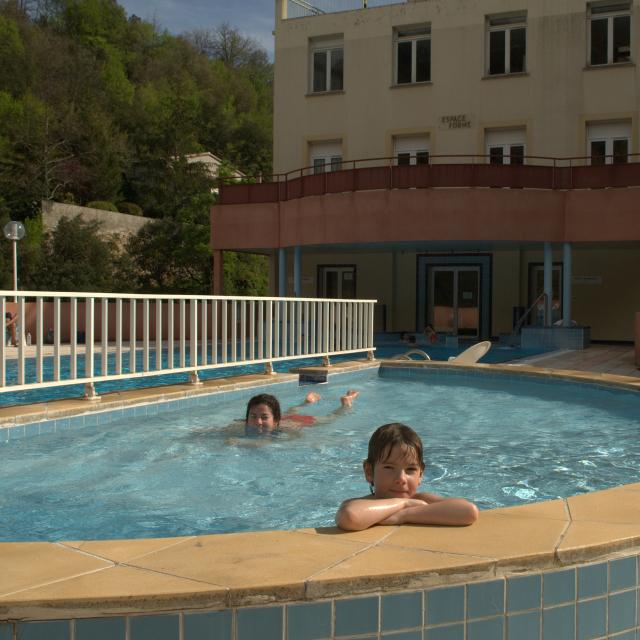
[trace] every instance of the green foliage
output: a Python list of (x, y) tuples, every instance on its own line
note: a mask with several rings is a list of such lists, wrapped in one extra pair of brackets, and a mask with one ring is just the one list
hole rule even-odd
[(120, 212), (130, 215), (141, 216), (143, 215), (143, 211), (141, 207), (134, 203), (124, 201), (117, 203), (117, 207)]
[(87, 202), (86, 207), (96, 209), (115, 212), (119, 212), (118, 207), (114, 203), (106, 201), (100, 201), (95, 201)]
[(119, 275), (119, 254), (115, 240), (99, 236), (100, 223), (83, 221), (81, 216), (70, 219), (64, 216), (51, 233), (45, 234), (40, 251), (33, 265), (28, 258), (24, 260), (26, 273), (23, 280), (28, 278), (30, 287), (41, 290), (58, 291), (89, 291), (108, 292), (121, 290)]
[[(208, 150), (248, 175), (271, 172), (272, 68), (263, 49), (227, 24), (208, 29), (200, 40), (192, 34), (177, 38), (135, 17), (129, 18), (116, 0), (0, 0), (0, 215), (8, 211), (15, 220), (36, 219), (42, 199), (81, 203), (98, 201), (135, 203), (147, 215), (162, 221), (137, 240), (141, 255), (131, 254), (127, 267), (131, 285), (154, 291), (164, 286), (183, 291), (210, 291), (209, 213), (215, 184), (204, 168), (186, 163), (185, 155)], [(152, 256), (167, 265), (151, 266)], [(247, 269), (242, 259), (236, 263), (241, 271)], [(29, 262), (35, 266), (39, 259), (34, 253)], [(47, 241), (42, 239), (42, 256)]]
[(265, 296), (268, 292), (268, 257), (259, 255), (227, 251), (223, 258), (223, 285), (225, 295)]

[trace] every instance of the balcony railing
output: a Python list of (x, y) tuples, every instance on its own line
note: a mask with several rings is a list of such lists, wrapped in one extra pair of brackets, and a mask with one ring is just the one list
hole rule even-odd
[[(95, 395), (95, 382), (184, 372), (196, 383), (198, 372), (216, 368), (265, 363), (268, 367), (276, 361), (373, 351), (374, 300), (357, 300), (207, 296), (184, 296), (18, 291), (0, 291), (0, 313), (17, 313), (17, 346), (7, 346), (7, 338), (0, 344), (0, 393), (74, 384), (85, 384), (88, 398)], [(10, 342), (14, 337), (7, 331)]]
[(287, 0), (287, 18), (297, 18), (332, 13), (377, 7), (398, 4), (405, 4), (408, 0)]
[[(339, 170), (316, 173), (313, 167), (306, 167), (283, 174), (278, 174), (254, 183), (238, 183), (226, 178), (220, 189), (220, 204), (247, 204), (276, 202), (311, 196), (367, 190), (386, 189), (479, 187), (549, 189), (574, 189), (615, 188), (640, 186), (640, 153), (628, 156), (628, 162), (615, 162), (600, 164), (589, 164), (591, 158), (553, 158), (526, 156), (522, 164), (490, 164), (488, 156), (430, 156), (428, 164), (398, 165), (396, 158), (383, 158), (343, 161)], [(607, 162), (619, 159), (613, 156), (600, 159)]]

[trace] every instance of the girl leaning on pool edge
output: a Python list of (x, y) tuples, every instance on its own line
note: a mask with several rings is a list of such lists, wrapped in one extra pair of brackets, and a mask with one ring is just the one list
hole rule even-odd
[(391, 423), (379, 427), (373, 434), (369, 442), (367, 459), (363, 461), (364, 474), (371, 487), (371, 495), (344, 501), (336, 514), (336, 524), (343, 530), (361, 530), (377, 525), (422, 524), (464, 526), (472, 524), (477, 520), (479, 513), (475, 504), (460, 498), (444, 498), (435, 494), (418, 491), (425, 467), (423, 459), (423, 447), (419, 436), (408, 426), (398, 423)]

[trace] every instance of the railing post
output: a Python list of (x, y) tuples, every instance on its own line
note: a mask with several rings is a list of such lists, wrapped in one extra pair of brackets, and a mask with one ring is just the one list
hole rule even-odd
[(172, 299), (168, 299), (167, 302), (167, 368), (172, 370), (174, 361), (174, 304)]
[(83, 399), (87, 401), (98, 401), (102, 398), (96, 391), (93, 381), (85, 384), (84, 388), (84, 392)]
[(94, 310), (95, 312), (94, 298), (85, 298), (85, 377), (92, 379), (94, 376), (94, 361), (93, 357), (94, 353)]
[(36, 302), (36, 333), (35, 337), (36, 351), (36, 379), (40, 384), (43, 380), (43, 298), (38, 295)]
[(70, 374), (72, 379), (77, 379), (77, 298), (74, 297), (70, 299)]
[(53, 355), (53, 377), (54, 381), (60, 381), (60, 354), (61, 332), (61, 301), (59, 297), (55, 297), (53, 303), (53, 322), (54, 326), (53, 328), (54, 334), (53, 338), (54, 342)]
[(156, 352), (155, 365), (155, 369), (159, 371), (162, 370), (162, 349), (163, 339), (162, 306), (162, 300), (157, 298), (155, 302), (156, 308), (155, 339), (155, 348)]
[(102, 351), (101, 362), (101, 372), (102, 376), (108, 376), (108, 355), (109, 333), (109, 303), (108, 298), (102, 298), (101, 303), (101, 340), (102, 346), (101, 353)]
[(122, 351), (123, 329), (122, 325), (123, 317), (123, 309), (122, 298), (118, 297), (116, 301), (115, 322), (116, 335), (115, 336), (116, 341), (115, 370), (117, 375), (122, 375)]
[(136, 367), (137, 348), (136, 339), (136, 324), (137, 320), (136, 315), (136, 298), (129, 298), (129, 304), (130, 308), (129, 310), (130, 322), (129, 333), (130, 331), (129, 342), (129, 369), (131, 373), (136, 373)]
[[(7, 345), (6, 338), (6, 329), (2, 339), (2, 343), (0, 346), (0, 387), (4, 387), (6, 382), (6, 349)], [(0, 315), (3, 319), (6, 318), (6, 299), (3, 295), (0, 299)]]

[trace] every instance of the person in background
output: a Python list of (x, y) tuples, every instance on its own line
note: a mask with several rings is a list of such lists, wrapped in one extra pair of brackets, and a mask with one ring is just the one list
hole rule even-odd
[(17, 334), (16, 325), (18, 317), (18, 313), (5, 312), (5, 345), (10, 346), (17, 346)]

